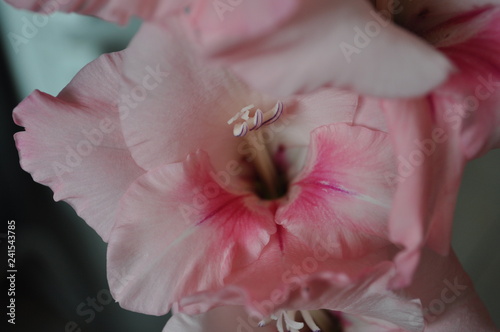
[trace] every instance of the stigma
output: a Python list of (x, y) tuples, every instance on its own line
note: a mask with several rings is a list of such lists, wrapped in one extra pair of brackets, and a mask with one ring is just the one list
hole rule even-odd
[[(310, 313), (306, 310), (301, 310), (297, 311), (293, 310), (283, 310), (279, 312), (270, 316), (270, 317), (259, 322), (259, 327), (263, 327), (267, 325), (273, 321), (276, 321), (276, 326), (279, 332), (298, 332), (306, 325), (312, 332), (321, 332), (321, 329), (318, 327)], [(302, 315), (303, 322), (296, 321), (295, 317), (298, 312)]]
[(273, 108), (265, 112), (264, 112), (258, 108), (254, 111), (252, 116), (250, 116), (250, 112), (256, 107), (252, 104), (244, 107), (234, 116), (227, 122), (230, 125), (234, 123), (233, 130), (233, 135), (236, 137), (243, 137), (250, 131), (256, 130), (265, 125), (268, 125), (278, 120), (281, 115), (282, 115), (284, 106), (282, 102), (278, 101)]

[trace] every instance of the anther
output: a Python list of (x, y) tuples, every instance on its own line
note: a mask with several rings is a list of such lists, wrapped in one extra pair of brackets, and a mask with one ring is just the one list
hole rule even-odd
[(295, 315), (298, 311), (292, 310), (287, 311), (283, 310), (276, 313), (265, 319), (261, 320), (258, 324), (259, 327), (264, 327), (272, 320), (276, 320), (276, 325), (278, 332), (297, 332), (305, 326), (309, 327), (310, 330), (314, 332), (321, 332), (321, 329), (318, 327), (309, 311), (304, 310), (300, 310), (303, 320), (303, 322), (299, 322), (295, 320)]
[(310, 311), (302, 310), (300, 312), (306, 325), (308, 326), (311, 331), (316, 332), (321, 332), (320, 328), (317, 326), (309, 312)]
[(263, 125), (264, 113), (259, 109), (258, 108), (253, 117), (253, 127), (250, 128), (250, 130), (255, 130), (261, 127), (262, 123)]
[(264, 120), (263, 125), (271, 124), (272, 123), (278, 120), (281, 115), (282, 115), (283, 109), (283, 103), (279, 100), (274, 107), (269, 111), (265, 113), (264, 114)]
[(271, 110), (264, 112), (262, 110), (258, 109), (254, 112), (253, 116), (250, 116), (250, 111), (255, 107), (253, 104), (245, 107), (240, 110), (236, 115), (229, 119), (227, 123), (230, 125), (239, 120), (244, 120), (240, 122), (235, 124), (233, 128), (233, 132), (234, 136), (239, 137), (245, 136), (249, 131), (256, 130), (265, 125), (270, 124), (278, 120), (282, 113), (284, 107), (282, 102), (278, 101), (274, 107)]
[(241, 137), (245, 136), (248, 132), (249, 130), (248, 126), (246, 122), (244, 122), (242, 123), (236, 124), (233, 129), (233, 135), (236, 137)]

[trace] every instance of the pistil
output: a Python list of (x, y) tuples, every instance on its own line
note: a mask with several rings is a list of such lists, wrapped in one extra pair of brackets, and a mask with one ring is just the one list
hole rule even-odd
[[(260, 327), (266, 326), (268, 324), (272, 321), (276, 321), (276, 326), (279, 332), (283, 332), (287, 331), (292, 332), (298, 332), (306, 326), (313, 332), (321, 332), (321, 330), (315, 322), (309, 311), (303, 310), (298, 311), (292, 310), (283, 310), (258, 323)], [(303, 319), (303, 322), (298, 321), (294, 320), (297, 313), (300, 313)]]
[(272, 160), (268, 149), (263, 142), (262, 135), (262, 131), (255, 131), (245, 138), (250, 146), (257, 152), (253, 161), (253, 163), (260, 178), (263, 182), (266, 188), (266, 191), (272, 199), (278, 197), (278, 193), (279, 179), (273, 160)]

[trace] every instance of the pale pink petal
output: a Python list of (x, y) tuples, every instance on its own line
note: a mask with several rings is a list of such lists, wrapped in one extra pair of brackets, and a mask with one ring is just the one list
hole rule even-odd
[(205, 44), (228, 45), (237, 42), (240, 38), (250, 39), (269, 32), (278, 27), (285, 21), (297, 12), (299, 8), (300, 0), (277, 0), (273, 1), (261, 0), (246, 1), (244, 0), (233, 0), (229, 1), (217, 0), (197, 0), (193, 7), (190, 19), (193, 29), (199, 33), (200, 43)]
[(421, 262), (417, 270), (413, 284), (405, 291), (412, 296), (416, 296), (421, 299), (427, 326), (425, 331), (436, 332), (461, 331), (497, 331), (486, 308), (475, 291), (472, 282), (463, 269), (452, 251), (448, 257), (440, 256), (429, 250), (424, 250)]
[(406, 247), (395, 259), (400, 275), (393, 282), (393, 287), (403, 287), (409, 284), (419, 259), (419, 249), (428, 241), (427, 245), (444, 254), (449, 251), (453, 210), (465, 161), (459, 147), (458, 133), (441, 116), (441, 110), (450, 109), (453, 105), (443, 98), (434, 100), (426, 98), (401, 101), (385, 101), (384, 105), (397, 160), (397, 172), (388, 176), (387, 181), (397, 185), (389, 222), (390, 236), (393, 242)]
[(283, 130), (275, 130), (275, 142), (282, 144), (286, 144), (287, 148), (290, 147), (308, 146), (310, 142), (310, 133), (319, 126), (335, 123), (343, 123), (352, 124), (356, 112), (358, 108), (358, 95), (348, 91), (331, 88), (324, 88), (308, 94), (294, 96), (291, 100), (290, 106), (284, 108), (284, 113)]
[(276, 327), (271, 324), (264, 327), (258, 327), (258, 321), (249, 317), (243, 307), (233, 306), (222, 306), (211, 310), (205, 313), (193, 316), (182, 314), (174, 314), (168, 322), (162, 332), (178, 332), (182, 331), (197, 332), (252, 332), (255, 328), (255, 332), (276, 332)]
[(86, 222), (106, 241), (113, 226), (119, 200), (131, 183), (144, 172), (133, 160), (123, 138), (116, 102), (118, 98), (121, 66), (122, 62), (120, 53), (102, 56), (85, 67), (58, 96), (54, 97), (35, 91), (14, 110), (14, 121), (19, 125), (25, 127), (25, 131), (17, 133), (15, 137), (23, 169), (32, 174), (34, 180), (50, 187), (54, 192), (54, 200), (66, 200)]
[(134, 183), (123, 197), (116, 225), (111, 235), (108, 250), (108, 278), (113, 296), (124, 308), (139, 312), (158, 315), (167, 313), (174, 302), (187, 295), (220, 287), (224, 284), (224, 279), (233, 269), (242, 267), (258, 258), (263, 247), (268, 243), (270, 235), (276, 231), (271, 212), (266, 203), (249, 193), (229, 193), (215, 177), (206, 154), (199, 152), (189, 156), (185, 162), (165, 165), (148, 172)]
[(85, 15), (95, 16), (105, 20), (123, 25), (127, 23), (132, 16), (136, 16), (146, 20), (164, 21), (168, 19), (168, 16), (182, 10), (192, 2), (192, 0), (65, 0), (6, 0), (6, 2), (17, 8), (24, 9), (47, 14), (57, 11), (70, 13), (74, 12)]
[(203, 149), (211, 155), (215, 153), (219, 156), (213, 160), (216, 169), (224, 167), (228, 160), (236, 158), (237, 144), (242, 142), (233, 136), (233, 126), (228, 125), (228, 121), (245, 106), (253, 104), (266, 110), (275, 105), (267, 103), (259, 94), (252, 94), (250, 90), (228, 72), (218, 67), (207, 66), (194, 52), (192, 46), (179, 22), (172, 19), (167, 30), (160, 27), (145, 23), (125, 52), (124, 59), (125, 85), (120, 106), (125, 139), (131, 150), (133, 158), (144, 168), (149, 170), (164, 164), (183, 160), (187, 154), (197, 149)]
[(335, 235), (334, 241), (339, 244), (338, 256), (345, 258), (360, 256), (377, 247), (387, 245), (387, 220), (391, 205), (391, 199), (394, 187), (386, 181), (386, 175), (393, 173), (394, 163), (390, 142), (385, 133), (371, 130), (363, 127), (343, 124), (334, 124), (316, 129), (312, 134), (308, 157), (304, 169), (290, 185), (287, 202), (279, 208), (276, 214), (276, 221), (307, 244), (326, 240), (326, 236)]
[[(307, 92), (328, 84), (344, 88), (351, 88), (362, 93), (387, 97), (399, 97), (423, 95), (445, 80), (452, 67), (445, 57), (426, 43), (412, 34), (385, 20), (377, 14), (366, 0), (338, 1), (322, 0), (320, 1), (304, 1), (295, 16), (273, 31), (252, 39), (240, 38), (240, 42), (228, 47), (225, 43), (209, 43), (203, 45), (204, 51), (227, 64), (248, 83), (259, 90), (279, 96), (285, 96), (295, 93)], [(256, 15), (255, 22), (260, 18)]]
[(354, 125), (363, 126), (375, 130), (383, 131), (384, 132), (388, 132), (388, 127), (387, 122), (384, 115), (382, 104), (382, 100), (378, 98), (374, 98), (366, 96), (361, 96), (359, 99), (358, 107), (355, 114), (353, 122)]
[[(269, 243), (263, 250), (259, 259), (247, 266), (233, 272), (225, 281), (225, 287), (211, 291), (194, 294), (180, 300), (176, 309), (177, 311), (189, 314), (196, 314), (204, 312), (221, 305), (244, 305), (251, 314), (261, 319), (277, 311), (286, 300), (291, 292), (305, 284), (309, 277), (324, 273), (333, 273), (339, 284), (345, 285), (349, 284), (349, 280), (357, 278), (373, 267), (384, 261), (388, 261), (395, 252), (395, 248), (391, 246), (372, 251), (359, 258), (338, 259), (339, 244), (335, 242), (335, 229), (331, 229), (325, 241), (321, 241), (319, 237), (326, 237), (322, 235), (318, 235), (318, 240), (312, 244), (305, 245), (302, 240), (289, 232), (279, 225), (276, 233), (271, 236)], [(305, 306), (309, 303), (309, 299), (305, 296), (300, 305)], [(319, 303), (317, 309), (322, 308)]]
[[(283, 264), (281, 270), (274, 265), (268, 264), (270, 268), (261, 270), (264, 275), (258, 273), (245, 278), (257, 278), (253, 282), (256, 288), (264, 287), (268, 289), (265, 297), (255, 296), (261, 289), (251, 289), (245, 290), (236, 286), (207, 294), (204, 297), (206, 301), (204, 309), (209, 309), (211, 304), (227, 305), (231, 302), (242, 301), (249, 313), (243, 315), (242, 320), (250, 322), (257, 321), (281, 310), (312, 310), (325, 309), (339, 311), (351, 315), (366, 317), (371, 321), (377, 320), (381, 325), (393, 329), (388, 331), (423, 331), (423, 317), (420, 302), (415, 299), (410, 299), (387, 289), (388, 283), (394, 276), (396, 272), (392, 263), (379, 261), (369, 266), (369, 260), (357, 261), (364, 269), (356, 265), (355, 260), (346, 260), (344, 266), (348, 268), (344, 272), (342, 267), (337, 269), (336, 262), (342, 265), (342, 261), (316, 260), (319, 268), (312, 273), (298, 274), (298, 270), (306, 268), (304, 262), (320, 257), (310, 254)], [(281, 279), (281, 283), (271, 282), (271, 288), (266, 280)], [(194, 311), (188, 306), (183, 306), (181, 310)], [(265, 251), (263, 258), (269, 258), (270, 251)], [(259, 260), (252, 265), (265, 265)], [(242, 278), (250, 270), (246, 269), (241, 274)], [(196, 302), (201, 303), (200, 299), (203, 295), (199, 295)], [(330, 265), (330, 271), (325, 268)], [(186, 300), (182, 304), (189, 304)]]

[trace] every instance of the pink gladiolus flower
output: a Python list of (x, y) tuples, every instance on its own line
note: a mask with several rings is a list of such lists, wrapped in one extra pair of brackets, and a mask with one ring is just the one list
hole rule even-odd
[[(394, 157), (386, 134), (381, 131), (386, 125), (367, 113), (368, 98), (359, 108), (357, 95), (333, 89), (277, 100), (251, 90), (226, 70), (201, 62), (185, 31), (172, 18), (161, 27), (146, 24), (127, 51), (101, 57), (90, 64), (55, 98), (36, 91), (15, 109), (14, 119), (27, 130), (16, 135), (22, 166), (35, 180), (53, 188), (55, 200), (66, 200), (109, 243), (108, 274), (113, 295), (125, 308), (151, 314), (163, 314), (172, 308), (190, 314), (208, 312), (203, 319), (238, 306), (264, 316), (265, 324), (276, 315), (277, 328), (317, 327), (308, 317), (309, 310), (328, 309), (338, 311), (361, 322), (393, 330), (422, 331), (423, 323), (420, 302), (387, 290), (388, 282), (396, 275), (392, 260), (395, 250), (388, 240), (387, 219), (395, 186), (384, 175), (395, 173)], [(72, 2), (61, 10), (88, 13), (122, 23), (133, 13), (157, 22), (175, 7), (157, 11), (134, 2), (123, 12), (112, 2), (95, 2), (96, 6), (78, 7)], [(258, 27), (246, 26), (244, 21), (233, 19), (242, 32), (255, 36), (280, 24), (297, 3), (283, 1), (291, 7), (281, 6)], [(305, 323), (296, 322), (289, 311), (301, 311)], [(447, 67), (434, 53), (424, 49), (417, 57), (432, 56)], [(177, 316), (166, 327), (168, 332), (185, 317)], [(261, 8), (263, 2), (257, 1), (244, 8)], [(203, 5), (197, 5), (193, 17), (203, 12)], [(284, 298), (276, 301), (276, 290)], [(264, 307), (265, 300), (277, 302)], [(212, 309), (222, 305), (230, 308)]]
[[(328, 89), (280, 101), (252, 91), (224, 69), (207, 65), (198, 58), (181, 24), (172, 19), (167, 28), (145, 24), (127, 50), (101, 57), (83, 69), (56, 98), (36, 91), (20, 104), (14, 112), (15, 122), (26, 129), (15, 136), (23, 167), (35, 180), (53, 188), (55, 200), (66, 200), (108, 243), (108, 277), (112, 294), (124, 308), (150, 314), (164, 314), (172, 308), (190, 314), (200, 313), (221, 305), (241, 305), (261, 314), (273, 315), (275, 307), (260, 309), (254, 304), (264, 301), (283, 285), (291, 307), (300, 310), (327, 308), (384, 320), (403, 328), (418, 331), (423, 327), (421, 318), (414, 326), (409, 318), (420, 315), (419, 304), (386, 290), (388, 278), (395, 272), (390, 261), (396, 249), (387, 240), (387, 220), (394, 188), (382, 174), (394, 171), (395, 164), (386, 132), (370, 129), (370, 117), (357, 107), (358, 96), (343, 91)], [(365, 296), (375, 302), (361, 301)], [(327, 289), (329, 296), (320, 295)]]

